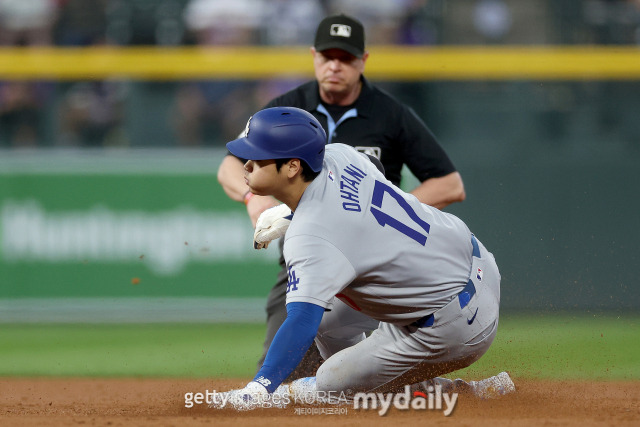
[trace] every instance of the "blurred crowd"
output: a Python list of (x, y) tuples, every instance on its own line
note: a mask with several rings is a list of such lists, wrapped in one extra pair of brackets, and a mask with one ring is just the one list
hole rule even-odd
[[(403, 44), (426, 45), (456, 43), (478, 44), (527, 43), (520, 29), (532, 25), (518, 0), (152, 0), (0, 0), (0, 46), (86, 46), (109, 45), (125, 46), (240, 45), (311, 45), (317, 23), (327, 14), (344, 13), (360, 18), (367, 30), (367, 44)], [(132, 117), (131, 96), (144, 96), (146, 92), (165, 91), (170, 101), (161, 120), (169, 124), (172, 132), (165, 145), (199, 146), (216, 144), (235, 136), (250, 113), (278, 94), (297, 85), (300, 81), (193, 81), (155, 86), (122, 81), (37, 82), (0, 80), (0, 147), (71, 146), (129, 146), (139, 144), (130, 131)], [(617, 44), (640, 44), (640, 0), (538, 0), (556, 20), (556, 36), (528, 42), (565, 44), (582, 43)], [(542, 22), (537, 26), (548, 34), (549, 23)]]

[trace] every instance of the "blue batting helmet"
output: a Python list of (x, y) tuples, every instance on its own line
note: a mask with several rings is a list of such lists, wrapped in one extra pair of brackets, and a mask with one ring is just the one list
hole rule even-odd
[(244, 131), (239, 138), (226, 144), (229, 151), (234, 155), (240, 158), (252, 160), (260, 160), (298, 158), (305, 161), (315, 173), (322, 169), (326, 139), (326, 133), (315, 117), (304, 110), (292, 107), (275, 107), (262, 110), (253, 115), (249, 120)]

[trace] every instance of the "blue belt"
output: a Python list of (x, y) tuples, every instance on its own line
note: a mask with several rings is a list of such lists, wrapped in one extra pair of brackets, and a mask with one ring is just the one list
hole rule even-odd
[[(470, 300), (476, 292), (475, 286), (472, 280), (470, 278), (467, 284), (457, 296), (461, 309), (465, 307), (469, 304)], [(432, 313), (418, 320), (412, 324), (418, 327), (429, 327), (433, 325), (435, 321), (434, 313)], [(472, 250), (472, 256), (480, 258), (480, 252), (478, 243), (474, 235), (471, 236)]]

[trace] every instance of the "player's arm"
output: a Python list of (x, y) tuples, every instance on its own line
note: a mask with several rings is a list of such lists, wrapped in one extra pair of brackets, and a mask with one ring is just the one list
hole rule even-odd
[(456, 171), (441, 177), (431, 178), (424, 181), (410, 192), (415, 195), (421, 202), (437, 208), (442, 209), (450, 204), (463, 201), (466, 197), (463, 181), (459, 173)]
[(260, 383), (271, 393), (281, 384), (298, 365), (315, 338), (325, 309), (321, 306), (305, 302), (292, 302), (287, 304), (287, 317), (275, 336), (267, 353), (264, 364), (256, 375), (253, 381)]
[(352, 282), (356, 275), (354, 269), (345, 254), (325, 239), (307, 234), (293, 234), (284, 243), (283, 252), (289, 271), (289, 283), (287, 291), (287, 317), (275, 336), (266, 355), (264, 363), (254, 380), (266, 387), (268, 392), (273, 392), (281, 383), (298, 365), (316, 336), (325, 308), (331, 308), (334, 296)]
[(244, 179), (244, 164), (241, 160), (234, 156), (229, 154), (223, 160), (218, 170), (217, 178), (227, 196), (233, 200), (246, 203), (248, 214), (254, 227), (261, 213), (267, 209), (275, 206), (279, 204), (273, 197), (253, 195), (245, 199), (249, 191)]

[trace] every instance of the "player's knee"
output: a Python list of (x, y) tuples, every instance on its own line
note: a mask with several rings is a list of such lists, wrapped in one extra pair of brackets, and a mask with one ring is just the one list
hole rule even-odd
[(316, 374), (316, 387), (317, 391), (321, 391), (326, 392), (331, 391), (335, 391), (335, 385), (331, 378), (331, 370), (326, 362), (322, 365), (321, 365)]

